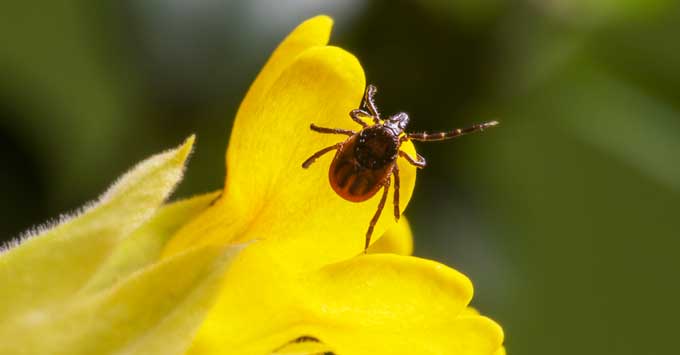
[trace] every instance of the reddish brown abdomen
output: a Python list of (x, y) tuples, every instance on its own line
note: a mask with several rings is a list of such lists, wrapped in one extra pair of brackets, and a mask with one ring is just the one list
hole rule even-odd
[(392, 168), (394, 164), (388, 164), (384, 167), (369, 169), (363, 167), (357, 160), (355, 154), (355, 150), (358, 134), (349, 138), (345, 143), (342, 148), (337, 151), (329, 170), (329, 177), (330, 185), (336, 193), (348, 201), (357, 202), (361, 202), (369, 199), (382, 187), (385, 180)]

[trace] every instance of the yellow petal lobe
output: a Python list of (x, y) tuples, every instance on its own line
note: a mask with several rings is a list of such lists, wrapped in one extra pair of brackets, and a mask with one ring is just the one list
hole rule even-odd
[(307, 280), (306, 290), (308, 300), (316, 298), (320, 302), (314, 309), (323, 310), (323, 316), (328, 318), (328, 323), (360, 325), (383, 325), (397, 322), (399, 327), (430, 325), (444, 323), (458, 316), (472, 298), (472, 284), (466, 276), (440, 263), (420, 258), (387, 254), (371, 254), (326, 266)]
[[(239, 108), (232, 132), (241, 130), (240, 126), (244, 124), (246, 125), (256, 110), (264, 104), (263, 99), (267, 91), (283, 71), (286, 68), (294, 61), (297, 56), (306, 50), (314, 47), (325, 46), (328, 42), (333, 24), (333, 20), (329, 17), (324, 15), (320, 15), (305, 21), (296, 27), (282, 42), (272, 54), (250, 87), (246, 95)], [(232, 133), (230, 145), (235, 143), (239, 138)]]
[(460, 355), (496, 355), (502, 348), (502, 332), (499, 326), (488, 318), (481, 317), (463, 318), (456, 319), (445, 325), (430, 327), (424, 324), (423, 327), (402, 329), (398, 323), (387, 324), (380, 328), (346, 328), (341, 330), (328, 327), (318, 332), (320, 338), (339, 354), (372, 355), (380, 354), (391, 355), (410, 355), (414, 354), (425, 355), (453, 354)]
[[(484, 320), (468, 320), (471, 316), (460, 316), (472, 296), (472, 285), (465, 276), (441, 264), (419, 258), (387, 254), (363, 255), (346, 261), (325, 266), (319, 270), (306, 273), (292, 272), (283, 265), (267, 264), (264, 258), (251, 267), (248, 274), (238, 270), (239, 264), (253, 259), (253, 255), (245, 255), (249, 250), (261, 253), (250, 246), (233, 263), (227, 273), (228, 284), (238, 286), (224, 289), (194, 341), (191, 354), (219, 354), (230, 348), (231, 353), (253, 354), (270, 352), (290, 340), (303, 335), (315, 336), (338, 353), (364, 354), (372, 352), (389, 354), (398, 353), (400, 346), (408, 345), (407, 349), (422, 349), (424, 354), (429, 354), (428, 348), (465, 350), (490, 347), (494, 352), (500, 345), (498, 327)], [(429, 337), (428, 332), (441, 332), (437, 337)], [(464, 354), (482, 354), (485, 352), (460, 352)], [(478, 331), (476, 338), (467, 335)]]

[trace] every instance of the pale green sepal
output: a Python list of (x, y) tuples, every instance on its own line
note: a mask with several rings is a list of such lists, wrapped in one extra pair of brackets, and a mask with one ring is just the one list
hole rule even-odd
[(212, 306), (216, 293), (220, 290), (222, 276), (231, 259), (241, 250), (242, 246), (221, 246), (210, 245), (191, 249), (143, 269), (112, 288), (98, 293), (71, 299), (59, 308), (48, 310), (37, 310), (6, 326), (0, 325), (0, 354), (149, 354), (181, 354), (185, 352), (192, 340), (194, 332), (202, 322), (206, 312)]
[(111, 255), (101, 266), (87, 284), (80, 292), (85, 293), (97, 291), (110, 286), (134, 272), (158, 260), (163, 247), (168, 239), (184, 224), (200, 213), (219, 197), (221, 190), (170, 203), (160, 208), (155, 216), (145, 223), (117, 246)]
[(11, 323), (14, 318), (22, 318), (62, 302), (83, 287), (121, 239), (127, 236), (153, 215), (182, 178), (185, 162), (191, 151), (194, 140), (193, 135), (180, 147), (154, 156), (140, 163), (124, 175), (95, 202), (76, 215), (64, 218), (52, 228), (41, 228), (24, 238), (23, 242), (0, 254), (0, 318), (3, 324)]

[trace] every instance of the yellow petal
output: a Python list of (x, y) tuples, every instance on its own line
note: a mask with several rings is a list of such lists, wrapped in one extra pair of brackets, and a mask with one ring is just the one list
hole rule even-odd
[[(322, 15), (312, 18), (302, 23), (289, 34), (273, 53), (251, 86), (240, 106), (234, 124), (230, 141), (231, 148), (227, 150), (227, 160), (228, 172), (233, 171), (232, 165), (236, 161), (250, 158), (239, 149), (233, 148), (240, 145), (249, 145), (248, 140), (252, 140), (258, 133), (253, 131), (246, 135), (242, 132), (247, 132), (254, 122), (268, 119), (257, 112), (267, 103), (265, 96), (272, 85), (286, 68), (303, 52), (308, 49), (327, 45), (333, 22), (330, 17)], [(222, 229), (222, 238), (201, 238), (203, 242), (225, 242), (231, 240), (236, 232), (249, 222), (241, 216), (231, 216), (235, 211), (224, 211), (228, 208), (209, 209), (204, 216), (183, 231), (166, 249), (166, 254), (172, 254), (198, 242), (192, 235), (200, 234), (217, 233), (217, 228)], [(248, 214), (248, 208), (242, 208), (242, 214)], [(235, 206), (230, 207), (236, 210)]]
[(279, 259), (266, 248), (256, 248), (262, 241), (254, 241), (235, 258), (225, 276), (222, 290), (200, 329), (192, 345), (192, 354), (220, 354), (224, 353), (249, 354), (248, 347), (253, 346), (253, 354), (262, 354), (271, 351), (289, 339), (276, 340), (272, 342), (261, 341), (266, 337), (292, 327), (299, 321), (297, 305), (307, 302), (300, 292), (307, 292), (298, 284), (300, 275), (285, 264), (278, 264), (273, 261)]
[(398, 223), (389, 228), (382, 237), (379, 238), (368, 250), (369, 253), (390, 253), (402, 255), (411, 255), (413, 252), (413, 238), (409, 223), (403, 215)]
[(116, 182), (97, 202), (84, 210), (80, 215), (64, 220), (54, 227), (30, 237), (17, 246), (0, 254), (0, 303), (0, 317), (6, 325), (12, 317), (22, 317), (38, 307), (47, 307), (69, 298), (88, 281), (115, 246), (154, 214), (182, 177), (185, 162), (192, 148), (194, 138), (190, 137), (183, 145), (178, 148), (152, 157), (140, 163)]
[[(461, 312), (461, 316), (467, 316), (471, 317), (480, 316), (479, 312), (476, 308), (468, 306)], [(494, 355), (505, 355), (506, 353), (505, 349), (502, 345), (501, 347), (497, 349), (494, 353)], [(502, 328), (498, 327), (499, 333), (503, 337)]]
[(310, 298), (316, 297), (320, 304), (313, 308), (323, 310), (323, 316), (328, 318), (329, 324), (382, 325), (398, 322), (400, 327), (433, 325), (443, 323), (458, 316), (472, 297), (472, 285), (466, 276), (441, 264), (426, 259), (388, 254), (375, 254), (353, 258), (347, 261), (326, 266), (307, 280), (307, 284), (303, 285)]
[(480, 315), (479, 311), (476, 308), (472, 307), (468, 306), (470, 307), (466, 307), (466, 308), (461, 314), (461, 315), (472, 316)]
[[(354, 56), (337, 47), (320, 47), (306, 50), (284, 71), (265, 96), (264, 103), (254, 115), (234, 132), (230, 147), (229, 176), (224, 196), (214, 205), (180, 231), (168, 246), (167, 253), (171, 254), (196, 243), (213, 243), (236, 242), (254, 239), (275, 240), (276, 255), (284, 255), (291, 262), (309, 268), (344, 259), (362, 252), (368, 224), (378, 205), (379, 194), (365, 202), (354, 203), (344, 200), (333, 191), (328, 182), (328, 168), (332, 155), (325, 156), (308, 169), (303, 169), (300, 164), (317, 150), (341, 141), (344, 136), (322, 135), (309, 130), (310, 122), (322, 126), (355, 129), (361, 128), (349, 118), (348, 112), (359, 105), (365, 86), (363, 70)], [(410, 199), (415, 182), (415, 168), (400, 158), (401, 185), (400, 196), (402, 211)], [(391, 196), (373, 235), (380, 236), (393, 222)], [(414, 147), (407, 141), (401, 148), (414, 155)]]
[[(290, 65), (299, 54), (312, 47), (325, 46), (328, 42), (333, 22), (329, 16), (320, 15), (307, 20), (295, 28), (277, 48), (273, 53), (254, 81), (239, 108), (232, 132), (240, 132), (242, 124), (248, 126), (251, 119), (265, 102), (264, 97), (269, 89), (286, 67)], [(239, 137), (232, 133), (231, 144), (237, 144)], [(227, 161), (242, 158), (238, 156), (233, 156)]]
[(402, 328), (399, 321), (377, 328), (339, 328), (323, 327), (315, 333), (318, 337), (338, 354), (345, 354), (368, 355), (372, 354), (409, 355), (413, 354), (426, 355), (448, 354), (465, 355), (494, 355), (501, 346), (503, 335), (501, 328), (495, 323), (486, 317), (465, 317), (450, 320), (447, 324), (431, 327), (425, 324), (418, 328)]
[[(409, 339), (409, 345), (434, 343), (443, 348), (462, 347), (469, 340), (482, 345), (499, 341), (496, 333), (488, 333), (475, 323), (457, 320), (472, 296), (472, 286), (465, 276), (441, 264), (423, 259), (387, 254), (363, 255), (344, 262), (329, 265), (318, 271), (304, 275), (289, 272), (285, 266), (262, 263), (264, 258), (251, 268), (248, 274), (239, 271), (239, 264), (254, 259), (241, 253), (230, 267), (227, 278), (234, 287), (225, 288), (198, 334), (192, 349), (195, 354), (216, 354), (231, 351), (238, 354), (265, 353), (298, 336), (310, 335), (325, 339), (325, 343), (340, 353), (353, 353), (360, 348), (380, 349), (386, 340), (396, 343), (393, 333)], [(481, 333), (475, 336), (457, 340), (457, 331), (462, 336), (477, 329)], [(427, 337), (427, 329), (441, 332), (440, 337)], [(485, 323), (492, 332), (498, 329)], [(420, 334), (417, 338), (405, 334)]]
[(282, 345), (271, 352), (271, 355), (298, 355), (327, 354), (333, 350), (327, 345), (318, 341), (316, 338), (302, 336), (289, 340)]

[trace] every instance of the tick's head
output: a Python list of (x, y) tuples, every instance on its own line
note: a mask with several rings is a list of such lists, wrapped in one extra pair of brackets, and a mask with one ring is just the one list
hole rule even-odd
[(409, 120), (409, 117), (407, 113), (403, 112), (400, 112), (392, 116), (387, 119), (385, 124), (391, 127), (397, 128), (399, 132), (403, 132), (406, 128), (408, 124)]

